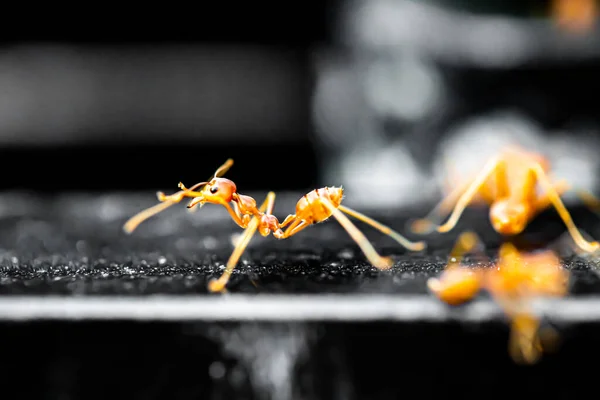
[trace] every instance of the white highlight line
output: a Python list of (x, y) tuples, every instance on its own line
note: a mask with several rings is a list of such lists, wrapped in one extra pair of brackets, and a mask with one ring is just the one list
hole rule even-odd
[[(502, 316), (500, 309), (489, 300), (480, 300), (459, 308), (449, 307), (428, 296), (358, 295), (249, 295), (210, 296), (187, 297), (179, 296), (113, 297), (90, 296), (86, 297), (39, 297), (29, 296), (0, 298), (0, 320), (26, 321), (31, 320), (112, 320), (116, 319), (140, 321), (247, 321), (256, 320), (277, 322), (312, 321), (375, 321), (379, 320), (440, 322), (451, 320), (475, 322)], [(600, 300), (593, 298), (539, 300), (534, 305), (535, 312), (541, 313), (554, 320), (581, 322), (600, 319)]]

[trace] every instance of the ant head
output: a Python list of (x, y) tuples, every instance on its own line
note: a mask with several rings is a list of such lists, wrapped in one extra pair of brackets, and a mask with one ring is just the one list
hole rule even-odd
[(207, 183), (201, 191), (202, 195), (203, 202), (217, 204), (228, 203), (232, 201), (233, 195), (238, 191), (234, 182), (228, 179), (224, 178), (214, 178), (209, 182)]
[(530, 218), (530, 210), (525, 203), (512, 201), (508, 200), (501, 200), (494, 203), (490, 209), (490, 220), (495, 230), (504, 235), (515, 235), (520, 233), (524, 230), (528, 223)]

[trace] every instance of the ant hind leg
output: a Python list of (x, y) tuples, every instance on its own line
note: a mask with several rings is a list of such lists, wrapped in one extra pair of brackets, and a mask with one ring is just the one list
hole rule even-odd
[(424, 241), (416, 242), (412, 242), (407, 239), (389, 227), (384, 225), (373, 219), (359, 212), (344, 206), (340, 205), (338, 209), (343, 212), (367, 224), (385, 234), (391, 237), (400, 244), (404, 247), (410, 250), (415, 251), (420, 251), (425, 249), (426, 245)]
[(390, 257), (383, 257), (379, 255), (372, 245), (364, 235), (350, 220), (346, 215), (336, 207), (326, 198), (322, 198), (321, 201), (324, 206), (329, 209), (332, 214), (361, 249), (368, 260), (372, 265), (381, 270), (388, 270), (393, 264), (393, 263)]

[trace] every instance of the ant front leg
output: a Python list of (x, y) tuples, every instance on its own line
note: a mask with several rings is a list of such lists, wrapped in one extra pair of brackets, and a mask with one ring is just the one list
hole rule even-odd
[[(454, 178), (450, 177), (445, 184), (447, 195), (440, 200), (439, 202), (425, 217), (408, 221), (410, 231), (416, 234), (424, 235), (433, 232), (453, 210), (457, 202), (469, 187), (474, 178), (463, 180), (456, 179), (457, 172), (450, 172)], [(482, 203), (488, 203), (493, 200), (493, 194), (482, 185), (478, 192), (471, 198), (469, 204)], [(451, 171), (454, 170), (450, 161), (446, 168)], [(502, 179), (503, 171), (498, 171), (498, 174)], [(480, 194), (481, 199), (478, 199), (477, 194)]]
[[(260, 218), (255, 216), (251, 220), (243, 234), (237, 242), (236, 246), (226, 265), (226, 268), (221, 277), (216, 280), (211, 280), (208, 285), (208, 290), (211, 292), (223, 292), (227, 284), (234, 269), (249, 243), (259, 227), (261, 220)], [(274, 206), (275, 197), (275, 193), (271, 192), (267, 195), (265, 202), (260, 206), (259, 211), (264, 213), (266, 209), (270, 214)]]
[[(489, 201), (496, 197), (508, 194), (509, 190), (508, 184), (506, 178), (506, 168), (504, 157), (500, 156), (490, 161), (485, 165), (483, 170), (472, 180), (461, 184), (449, 194), (440, 201), (426, 217), (410, 222), (410, 229), (413, 233), (422, 234), (426, 234), (433, 231), (437, 228), (438, 232), (448, 232), (456, 225), (465, 208), (471, 204), (476, 198), (478, 194), (482, 194), (482, 200)], [(493, 195), (486, 190), (485, 186), (489, 178), (495, 174), (496, 191)], [(440, 225), (444, 218), (452, 212), (449, 219), (445, 224)]]
[(496, 157), (488, 162), (484, 167), (480, 174), (476, 177), (462, 194), (458, 200), (450, 217), (445, 223), (437, 228), (438, 232), (446, 233), (455, 227), (460, 217), (466, 208), (471, 202), (476, 195), (488, 181), (492, 174), (500, 172), (496, 178), (499, 192), (509, 191), (508, 190), (505, 180), (501, 178), (506, 177), (503, 172), (505, 167), (505, 157)]
[(157, 193), (158, 198), (161, 203), (146, 209), (133, 216), (124, 224), (123, 229), (127, 234), (131, 234), (141, 223), (149, 218), (182, 201), (183, 197), (187, 197), (188, 193), (185, 189), (167, 197), (162, 191)]
[[(250, 215), (243, 214), (239, 206), (236, 202), (233, 202), (234, 205), (233, 208), (228, 203), (224, 201), (220, 201), (218, 204), (222, 205), (227, 211), (234, 222), (243, 229), (247, 228), (249, 222), (251, 217)], [(197, 197), (188, 204), (186, 208), (191, 209), (199, 204), (203, 204), (204, 200), (202, 197)], [(189, 192), (192, 193), (197, 193), (195, 192)]]

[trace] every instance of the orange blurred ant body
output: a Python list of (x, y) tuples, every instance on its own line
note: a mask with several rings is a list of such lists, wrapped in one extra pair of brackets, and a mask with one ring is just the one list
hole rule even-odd
[(198, 183), (188, 189), (181, 183), (178, 184), (181, 191), (169, 196), (159, 191), (158, 196), (161, 203), (139, 213), (126, 222), (124, 229), (126, 233), (131, 233), (141, 222), (187, 197), (192, 199), (187, 207), (202, 206), (207, 203), (221, 205), (226, 209), (235, 223), (245, 230), (227, 263), (225, 271), (220, 278), (209, 283), (209, 291), (214, 292), (223, 291), (237, 263), (256, 231), (266, 238), (271, 232), (276, 239), (286, 239), (314, 224), (325, 221), (333, 215), (351, 237), (356, 242), (372, 265), (379, 269), (389, 269), (392, 265), (392, 258), (380, 256), (367, 239), (349, 219), (344, 213), (356, 218), (366, 223), (391, 237), (409, 250), (418, 251), (425, 249), (425, 242), (411, 242), (390, 228), (356, 211), (341, 205), (344, 189), (336, 187), (326, 187), (314, 190), (306, 194), (297, 202), (295, 214), (289, 214), (281, 224), (272, 213), (275, 199), (275, 193), (269, 192), (263, 204), (259, 208), (254, 198), (238, 193), (236, 185), (233, 181), (221, 177), (233, 164), (233, 160), (228, 159), (215, 173), (210, 181)]
[[(586, 252), (594, 252), (600, 247), (599, 243), (585, 240), (575, 225), (568, 211), (559, 196), (570, 188), (566, 181), (551, 182), (547, 175), (550, 169), (550, 162), (541, 155), (510, 146), (488, 162), (474, 179), (461, 185), (444, 198), (425, 218), (414, 221), (411, 228), (414, 233), (430, 233), (437, 224), (437, 232), (445, 233), (453, 229), (467, 206), (476, 202), (481, 202), (490, 206), (489, 217), (493, 228), (499, 233), (507, 236), (520, 234), (537, 214), (553, 205), (567, 228), (576, 245)], [(443, 225), (438, 224), (452, 211), (447, 221)], [(539, 184), (545, 193), (538, 195), (537, 189)]]
[(562, 266), (559, 259), (555, 253), (548, 250), (537, 253), (520, 253), (511, 243), (503, 244), (499, 252), (499, 259), (492, 268), (462, 266), (460, 260), (463, 254), (475, 248), (480, 242), (474, 233), (468, 232), (461, 235), (451, 254), (449, 263), (439, 278), (430, 278), (427, 283), (429, 289), (441, 300), (450, 305), (462, 304), (474, 298), (481, 289), (489, 292), (511, 320), (511, 334), (509, 342), (510, 353), (514, 360), (529, 363), (537, 361), (542, 350), (541, 340), (538, 334), (540, 322), (528, 309), (529, 301), (536, 297), (561, 297), (567, 295), (569, 274)]
[(570, 33), (581, 34), (589, 33), (595, 24), (598, 17), (598, 0), (553, 0), (551, 12), (556, 25), (560, 28)]

